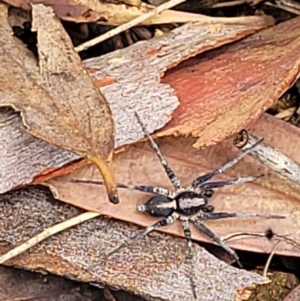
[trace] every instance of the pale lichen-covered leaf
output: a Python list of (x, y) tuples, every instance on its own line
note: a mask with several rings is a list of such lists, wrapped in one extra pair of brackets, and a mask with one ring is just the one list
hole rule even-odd
[[(193, 300), (188, 275), (190, 271), (185, 262), (186, 246), (185, 240), (160, 233), (154, 233), (145, 240), (138, 240), (131, 250), (125, 249), (108, 260), (104, 261), (103, 257), (107, 251), (114, 247), (137, 231), (137, 227), (124, 224), (104, 217), (100, 217), (72, 228), (50, 238), (6, 263), (32, 270), (42, 271), (42, 270), (81, 281), (104, 285), (114, 288), (126, 290), (142, 296), (149, 300), (179, 301), (186, 300)], [(52, 200), (49, 192), (39, 187), (29, 187), (0, 196), (0, 223), (1, 227), (0, 238), (0, 255), (22, 242), (46, 228), (79, 214), (79, 209)], [(265, 283), (267, 279), (245, 270), (236, 269), (217, 259), (199, 246), (194, 245), (195, 267), (195, 281), (200, 301), (215, 300), (231, 301), (245, 299), (249, 296), (248, 288), (257, 283)]]
[[(265, 166), (248, 156), (222, 176), (215, 179), (223, 179), (236, 178), (242, 176), (256, 176), (264, 174), (265, 176), (253, 182), (241, 185), (234, 185), (216, 189), (214, 197), (210, 200), (210, 204), (214, 206), (216, 212), (248, 212), (253, 213), (283, 215), (286, 219), (246, 218), (238, 218), (210, 221), (204, 222), (218, 237), (224, 237), (233, 233), (259, 233), (263, 237), (237, 237), (228, 243), (233, 247), (254, 252), (270, 253), (276, 243), (276, 239), (269, 241), (264, 235), (265, 231), (270, 228), (278, 235), (286, 236), (296, 242), (300, 243), (300, 187), (293, 183), (280, 177)], [(100, 179), (93, 166), (86, 166), (65, 176), (50, 180), (45, 184), (50, 186), (54, 194), (58, 199), (76, 206), (92, 211), (100, 212), (105, 215), (145, 227), (151, 225), (156, 219), (137, 211), (137, 206), (147, 201), (151, 195), (119, 188), (119, 193), (123, 203), (116, 207), (107, 203), (104, 189), (98, 185), (75, 183), (68, 182), (69, 179), (78, 179), (91, 180)], [(183, 185), (188, 185), (198, 176), (211, 171), (232, 159), (240, 153), (234, 146), (231, 139), (212, 147), (200, 151), (193, 148), (194, 138), (180, 138), (165, 137), (158, 140), (161, 151), (171, 167), (177, 174)], [(121, 153), (116, 155), (114, 170), (117, 182), (126, 184), (151, 185), (173, 189), (166, 175), (155, 154), (148, 144), (140, 143)], [(300, 130), (273, 117), (265, 115), (250, 131), (260, 138), (280, 149), (282, 139), (285, 153), (299, 162), (300, 158), (298, 150), (300, 146)], [(299, 256), (299, 247), (283, 241), (276, 249), (276, 253), (288, 256)], [(176, 223), (171, 226), (160, 228), (161, 231), (176, 235), (183, 236), (180, 223)], [(198, 241), (212, 242), (198, 230), (192, 227), (192, 237)], [(295, 142), (292, 148), (285, 139), (290, 139)]]
[[(151, 132), (162, 127), (168, 122), (173, 111), (178, 107), (179, 103), (174, 91), (168, 84), (160, 83), (160, 79), (166, 70), (178, 64), (182, 61), (197, 54), (241, 38), (262, 28), (263, 25), (219, 25), (215, 24), (210, 26), (195, 23), (185, 25), (161, 37), (137, 43), (125, 49), (119, 50), (103, 56), (85, 61), (85, 66), (107, 100), (114, 116), (116, 130), (115, 141), (116, 148), (135, 142), (141, 138), (143, 134), (133, 115), (133, 111), (137, 111), (147, 125), (147, 129)], [(13, 117), (11, 113), (0, 111), (1, 120), (0, 133), (0, 142), (3, 146), (0, 150), (0, 192), (2, 193), (20, 185), (31, 183), (38, 174), (46, 174), (78, 158), (74, 153), (69, 153), (32, 137), (23, 131), (17, 116)], [(20, 65), (26, 61), (26, 68), (34, 68), (34, 72), (39, 72), (34, 58), (22, 44), (18, 49), (13, 43), (9, 50), (15, 59), (20, 58)], [(6, 137), (11, 137), (8, 143)]]

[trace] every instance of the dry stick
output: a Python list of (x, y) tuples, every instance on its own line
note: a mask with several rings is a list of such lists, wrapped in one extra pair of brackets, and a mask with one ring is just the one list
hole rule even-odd
[(93, 218), (97, 217), (101, 215), (100, 213), (92, 212), (87, 212), (82, 214), (81, 214), (68, 220), (55, 225), (46, 229), (42, 232), (27, 241), (16, 247), (0, 257), (0, 264), (2, 264), (8, 260), (20, 254), (39, 243), (40, 242), (53, 235), (71, 227), (82, 223)]
[[(261, 142), (249, 155), (258, 160), (262, 163), (270, 168), (279, 174), (296, 183), (300, 185), (300, 165), (296, 162), (282, 153), (280, 150), (272, 147), (263, 142)], [(248, 148), (259, 140), (259, 139), (246, 131), (242, 130), (234, 139), (234, 145), (242, 151)]]
[(263, 233), (257, 232), (259, 233), (253, 232), (254, 233), (246, 232), (235, 232), (221, 237), (221, 238), (224, 242), (227, 241), (241, 240), (242, 239), (256, 237), (266, 237), (265, 233)]
[(270, 252), (270, 256), (269, 256), (263, 271), (263, 277), (267, 278), (267, 272), (269, 268), (271, 261), (274, 255), (277, 248), (282, 241), (278, 241), (274, 247), (273, 248), (271, 254)]
[(124, 31), (129, 29), (154, 16), (166, 10), (186, 1), (187, 0), (171, 0), (167, 2), (142, 15), (132, 20), (113, 29), (100, 36), (86, 42), (76, 47), (75, 46), (75, 51), (80, 52), (98, 44)]

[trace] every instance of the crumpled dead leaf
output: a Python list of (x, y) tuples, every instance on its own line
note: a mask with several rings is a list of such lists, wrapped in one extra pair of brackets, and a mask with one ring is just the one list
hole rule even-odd
[[(286, 236), (296, 242), (300, 243), (300, 187), (288, 180), (284, 180), (275, 173), (257, 161), (248, 156), (219, 179), (234, 178), (241, 176), (255, 176), (263, 174), (266, 176), (256, 181), (242, 185), (233, 185), (216, 190), (215, 195), (209, 203), (215, 207), (215, 211), (244, 212), (281, 215), (288, 217), (284, 219), (249, 218), (241, 219), (237, 218), (204, 222), (218, 237), (225, 237), (230, 234), (237, 233), (258, 233), (263, 234), (269, 227), (278, 235)], [(67, 175), (47, 182), (56, 198), (86, 210), (99, 212), (107, 216), (146, 227), (154, 223), (155, 219), (136, 210), (137, 206), (149, 199), (150, 195), (143, 193), (120, 189), (119, 193), (123, 203), (116, 207), (107, 203), (103, 188), (97, 185), (66, 182), (71, 178), (90, 180), (99, 179), (98, 174), (92, 166), (86, 166)], [(235, 149), (231, 139), (212, 147), (200, 151), (193, 148), (194, 138), (180, 138), (165, 137), (159, 140), (159, 145), (163, 154), (184, 185), (190, 184), (196, 177), (222, 165), (238, 155), (239, 151)], [(154, 153), (147, 144), (137, 144), (124, 152), (116, 155), (114, 172), (118, 183), (159, 186), (173, 189)], [(300, 130), (273, 117), (266, 115), (249, 130), (259, 137), (263, 137), (267, 143), (283, 150), (287, 155), (299, 162), (300, 158), (298, 150), (300, 146)], [(263, 237), (238, 237), (228, 243), (233, 247), (244, 250), (267, 253), (271, 252), (277, 240), (270, 241)], [(299, 256), (299, 247), (283, 241), (276, 249), (276, 253), (291, 256)], [(170, 226), (161, 228), (161, 231), (179, 236), (183, 236), (180, 222)], [(210, 240), (196, 229), (192, 227), (192, 235), (195, 240), (210, 242)], [(295, 142), (292, 149), (290, 144), (285, 144), (286, 138)]]
[[(168, 68), (175, 66), (183, 60), (202, 52), (236, 40), (261, 29), (266, 24), (262, 22), (255, 25), (220, 25), (209, 26), (201, 24), (185, 25), (161, 37), (137, 43), (125, 49), (119, 50), (97, 58), (90, 59), (84, 62), (86, 68), (108, 101), (114, 117), (116, 130), (115, 145), (119, 149), (125, 145), (136, 142), (145, 135), (134, 117), (133, 111), (137, 111), (141, 117), (147, 124), (148, 131), (152, 132), (162, 127), (170, 120), (172, 113), (178, 106), (179, 102), (170, 85), (161, 83), (160, 78)], [(38, 183), (62, 173), (66, 173), (73, 169), (86, 164), (86, 162), (78, 161), (78, 156), (50, 145), (29, 135), (24, 132), (17, 115), (7, 111), (0, 111), (0, 141), (3, 146), (0, 150), (0, 192), (3, 193), (17, 186), (32, 183)], [(23, 46), (21, 53), (17, 53), (16, 57), (22, 55), (23, 62), (28, 56)], [(77, 161), (70, 166), (64, 166), (73, 161)], [(6, 137), (12, 137), (8, 142)]]
[(73, 48), (72, 43), (59, 21), (54, 15), (52, 9), (41, 5), (33, 5), (33, 22), (32, 26), (37, 32), (39, 61), (38, 65), (33, 55), (24, 50), (25, 46), (15, 42), (11, 29), (7, 22), (7, 7), (1, 3), (1, 56), (0, 101), (0, 107), (10, 107), (21, 113), (22, 121), (27, 131), (32, 135), (46, 141), (51, 144), (73, 152), (82, 157), (86, 157), (98, 167), (104, 178), (111, 203), (117, 203), (118, 199), (114, 179), (106, 160), (111, 161), (114, 147), (114, 125), (110, 109), (104, 97), (93, 83), (90, 77), (83, 68), (80, 58)]
[(184, 62), (180, 65), (170, 70), (161, 81), (171, 85), (175, 90), (180, 101), (180, 106), (174, 111), (172, 120), (156, 135), (161, 137), (174, 134), (181, 135), (191, 135), (198, 138), (193, 147), (199, 148), (212, 145), (227, 138), (253, 123), (267, 109), (292, 85), (299, 75), (300, 65), (300, 17), (295, 18), (259, 32), (238, 42), (204, 54)]
[[(125, 249), (117, 255), (104, 262), (103, 257), (106, 251), (112, 248), (137, 231), (137, 227), (131, 226), (104, 217), (100, 217), (68, 230), (54, 236), (34, 247), (30, 251), (12, 259), (7, 264), (25, 268), (31, 270), (44, 271), (85, 282), (109, 286), (113, 288), (126, 290), (142, 296), (149, 300), (160, 300), (171, 301), (193, 300), (188, 277), (189, 269), (185, 259), (186, 244), (185, 240), (173, 237), (160, 233), (153, 233), (145, 240), (138, 241), (131, 250)], [(44, 188), (35, 186), (7, 193), (0, 196), (1, 209), (0, 214), (1, 229), (0, 234), (0, 254), (5, 253), (14, 246), (28, 239), (44, 229), (79, 214), (79, 210), (75, 208), (53, 200), (49, 192)], [(198, 246), (194, 244), (195, 268), (195, 281), (200, 301), (215, 300), (221, 299), (225, 301), (244, 300), (249, 296), (248, 288), (259, 283), (266, 283), (268, 280), (254, 273), (234, 268), (219, 260)]]

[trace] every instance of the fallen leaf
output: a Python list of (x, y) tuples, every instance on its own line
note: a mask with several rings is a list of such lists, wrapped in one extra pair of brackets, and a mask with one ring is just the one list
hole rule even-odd
[[(209, 203), (215, 207), (215, 212), (249, 212), (253, 213), (283, 215), (287, 219), (246, 218), (242, 219), (238, 218), (204, 222), (218, 237), (225, 237), (233, 233), (258, 233), (263, 234), (269, 228), (279, 235), (283, 236), (300, 243), (300, 187), (288, 180), (284, 180), (275, 173), (251, 157), (248, 156), (218, 179), (236, 178), (242, 176), (255, 176), (265, 174), (263, 178), (247, 184), (229, 186), (216, 190), (215, 195)], [(91, 211), (99, 212), (107, 216), (146, 227), (154, 223), (156, 219), (137, 211), (137, 206), (145, 202), (150, 198), (149, 194), (122, 189), (118, 190), (123, 203), (116, 207), (107, 203), (103, 188), (98, 185), (74, 183), (67, 182), (70, 179), (99, 180), (98, 174), (93, 166), (86, 166), (69, 174), (47, 182), (56, 198), (72, 205)], [(221, 166), (236, 156), (240, 153), (234, 146), (231, 139), (212, 147), (200, 151), (193, 148), (194, 138), (180, 138), (165, 137), (158, 140), (162, 153), (181, 181), (183, 185), (188, 185), (198, 176)], [(159, 186), (173, 189), (152, 149), (145, 143), (131, 146), (127, 151), (116, 155), (114, 172), (118, 183)], [(300, 146), (300, 129), (268, 115), (266, 115), (249, 130), (260, 138), (264, 138), (265, 142), (280, 149), (284, 144), (283, 151), (289, 156), (300, 163), (300, 156), (298, 150)], [(263, 237), (237, 237), (228, 243), (234, 248), (257, 252), (270, 253), (277, 240), (271, 241)], [(300, 256), (298, 247), (286, 242), (277, 246), (276, 253), (291, 256)], [(161, 231), (179, 236), (183, 236), (180, 223), (176, 223), (171, 226), (160, 228)], [(210, 242), (209, 239), (192, 226), (192, 235), (195, 240)], [(285, 143), (286, 139), (296, 142), (292, 145)]]
[[(37, 31), (39, 62), (39, 71), (34, 57), (25, 51), (20, 43), (16, 43), (13, 37), (12, 32), (7, 22), (7, 9), (3, 3), (1, 9), (1, 33), (2, 37), (1, 50), (1, 56), (5, 59), (1, 60), (2, 75), (0, 79), (0, 106), (12, 108), (21, 113), (22, 122), (28, 132), (34, 136), (44, 140), (51, 144), (73, 152), (82, 157), (86, 157), (92, 162), (96, 164), (103, 176), (105, 181), (110, 200), (114, 203), (118, 202), (117, 192), (113, 176), (105, 160), (111, 160), (114, 147), (114, 126), (110, 109), (104, 97), (100, 92), (82, 66), (79, 56), (73, 49), (71, 41), (58, 20), (54, 15), (51, 8), (47, 8), (42, 5), (33, 5), (33, 27)], [(26, 62), (23, 61), (25, 55), (27, 55)]]
[[(160, 79), (166, 70), (178, 64), (182, 61), (197, 54), (244, 37), (262, 28), (264, 25), (220, 25), (208, 26), (201, 24), (187, 24), (161, 37), (137, 43), (131, 46), (97, 58), (93, 58), (84, 62), (85, 66), (108, 101), (114, 117), (116, 130), (115, 141), (115, 147), (119, 150), (126, 145), (133, 143), (141, 139), (144, 135), (132, 112), (137, 111), (141, 117), (147, 124), (148, 131), (152, 132), (164, 126), (170, 119), (173, 111), (178, 107), (179, 103), (174, 91), (169, 85), (160, 83)], [(32, 182), (38, 183), (60, 174), (67, 173), (72, 170), (87, 163), (78, 161), (79, 157), (74, 154), (52, 146), (25, 133), (20, 123), (19, 117), (6, 110), (0, 112), (1, 123), (0, 130), (0, 140), (3, 146), (0, 150), (0, 193), (3, 193), (17, 186), (28, 184)], [(25, 46), (13, 56), (18, 59), (21, 55), (22, 63), (31, 56), (26, 52)], [(35, 67), (34, 72), (38, 72), (34, 59), (25, 66)], [(10, 52), (15, 53), (15, 44)], [(72, 166), (64, 166), (72, 162)], [(110, 80), (107, 84), (106, 78)], [(7, 137), (11, 137), (8, 142)]]
[[(169, 301), (193, 300), (188, 276), (189, 268), (186, 264), (186, 240), (172, 237), (161, 233), (154, 233), (145, 240), (138, 241), (131, 250), (125, 249), (117, 255), (108, 260), (103, 259), (105, 252), (118, 244), (137, 231), (137, 227), (130, 226), (102, 216), (47, 239), (30, 250), (6, 263), (31, 270), (44, 271), (74, 279), (79, 281), (108, 286), (117, 289), (123, 289), (142, 296), (148, 300), (162, 300)], [(0, 216), (1, 229), (0, 236), (0, 254), (3, 254), (13, 247), (35, 235), (39, 231), (79, 214), (80, 210), (53, 200), (47, 190), (40, 187), (30, 187), (5, 194), (0, 196), (1, 207)], [(234, 268), (217, 259), (199, 246), (194, 245), (195, 270), (197, 291), (201, 301), (221, 299), (225, 301), (244, 300), (249, 296), (249, 288), (257, 284), (269, 282), (268, 280), (254, 273)]]
[[(148, 12), (156, 8), (157, 7), (141, 2), (141, 6), (129, 6), (122, 3), (112, 3), (107, 1), (87, 0), (67, 0), (61, 1), (39, 0), (4, 0), (4, 2), (16, 7), (20, 7), (27, 10), (31, 10), (31, 3), (36, 4), (42, 4), (52, 7), (57, 17), (66, 21), (79, 23), (82, 22), (87, 23), (89, 22), (115, 26), (123, 24)], [(171, 10), (166, 10), (161, 13), (140, 23), (140, 25), (147, 25), (173, 23), (199, 22), (223, 24), (241, 24), (242, 21), (244, 25), (252, 26), (251, 24), (261, 25), (267, 22), (269, 26), (273, 24), (273, 19), (268, 16), (250, 16), (244, 17), (222, 18), (208, 17), (203, 15)]]
[(180, 106), (174, 111), (172, 121), (156, 135), (161, 137), (174, 134), (181, 135), (191, 135), (198, 138), (193, 147), (198, 148), (212, 145), (227, 138), (248, 126), (256, 120), (292, 85), (299, 75), (300, 63), (299, 53), (300, 49), (300, 16), (255, 34), (239, 42), (204, 54), (184, 62), (168, 72), (162, 80), (163, 82), (171, 85), (175, 90), (180, 101)]

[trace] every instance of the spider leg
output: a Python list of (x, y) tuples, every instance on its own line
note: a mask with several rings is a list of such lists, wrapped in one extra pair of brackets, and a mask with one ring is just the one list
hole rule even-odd
[(199, 187), (203, 188), (205, 190), (211, 190), (216, 188), (220, 188), (229, 185), (236, 185), (254, 181), (259, 178), (263, 176), (261, 175), (259, 176), (253, 176), (241, 177), (231, 180), (221, 181), (204, 183), (199, 185)]
[(199, 220), (197, 214), (190, 219), (194, 224), (201, 232), (205, 234), (209, 237), (221, 247), (229, 254), (233, 257), (239, 266), (242, 267), (241, 262), (240, 264), (239, 258), (235, 251), (232, 249), (224, 242), (218, 237), (208, 228)]
[(162, 219), (152, 225), (141, 231), (135, 236), (129, 239), (123, 243), (118, 247), (106, 255), (105, 258), (107, 258), (109, 257), (120, 250), (121, 248), (126, 247), (130, 245), (139, 239), (145, 236), (149, 233), (158, 228), (166, 226), (175, 222), (176, 219), (178, 219), (178, 214), (174, 212), (170, 215), (169, 216)]
[(222, 166), (218, 168), (212, 172), (208, 173), (197, 178), (192, 182), (192, 186), (195, 187), (196, 187), (205, 182), (209, 180), (215, 176), (223, 173), (234, 165), (238, 163), (241, 159), (253, 150), (257, 145), (263, 141), (262, 139), (258, 141), (238, 156), (233, 159)]
[(142, 122), (136, 111), (135, 114), (135, 115), (144, 132), (148, 138), (150, 142), (152, 148), (156, 154), (159, 159), (161, 164), (165, 170), (166, 173), (171, 182), (176, 189), (180, 189), (181, 188), (181, 184), (179, 180), (176, 175), (169, 166), (167, 162), (164, 158), (160, 151), (158, 146), (149, 133), (146, 127)]
[(194, 281), (195, 277), (195, 274), (193, 262), (193, 249), (192, 244), (191, 233), (189, 223), (189, 219), (186, 217), (180, 217), (180, 219), (184, 235), (187, 241), (187, 257), (186, 257), (191, 270), (191, 275), (189, 275), (189, 279), (190, 281), (194, 299), (196, 300), (197, 299), (196, 290), (196, 286)]
[[(129, 185), (118, 183), (117, 182), (117, 187), (120, 188), (124, 188), (130, 190), (134, 190), (143, 192), (148, 193), (152, 193), (158, 195), (172, 198), (173, 196), (174, 198), (174, 192), (164, 188), (152, 186), (138, 185)], [(89, 184), (100, 185), (104, 185), (104, 182), (99, 180), (99, 181), (82, 180), (76, 179), (71, 179), (70, 182), (77, 183)]]
[(248, 218), (255, 217), (270, 218), (283, 219), (287, 217), (279, 215), (261, 214), (251, 213), (237, 212), (233, 213), (223, 212), (202, 212), (197, 216), (206, 219), (214, 220), (218, 219), (233, 218), (237, 217), (238, 218)]

